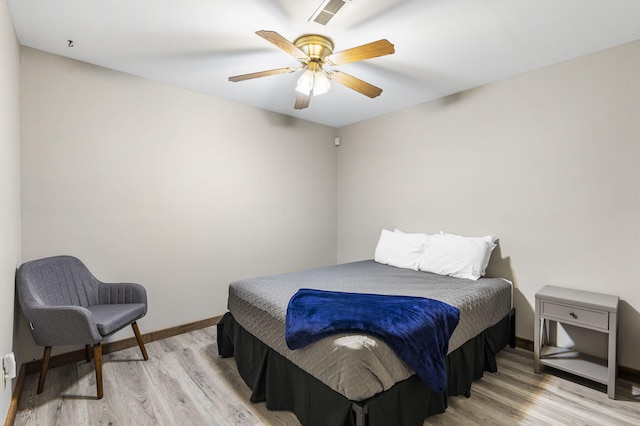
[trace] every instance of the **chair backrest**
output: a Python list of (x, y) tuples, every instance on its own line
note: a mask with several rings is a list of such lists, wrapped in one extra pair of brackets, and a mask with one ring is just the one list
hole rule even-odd
[(57, 306), (70, 305), (87, 307), (98, 303), (98, 287), (100, 283), (80, 260), (71, 256), (56, 256), (23, 263), (18, 270), (16, 280), (20, 304), (25, 314), (28, 315), (29, 308), (37, 306)]

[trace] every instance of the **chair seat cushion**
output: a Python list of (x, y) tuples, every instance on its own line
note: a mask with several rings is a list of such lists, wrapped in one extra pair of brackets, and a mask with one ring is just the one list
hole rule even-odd
[(136, 320), (142, 317), (146, 314), (146, 305), (141, 303), (129, 303), (127, 304), (108, 304), (87, 306), (87, 308), (91, 313), (98, 330), (103, 337), (111, 334), (130, 324)]

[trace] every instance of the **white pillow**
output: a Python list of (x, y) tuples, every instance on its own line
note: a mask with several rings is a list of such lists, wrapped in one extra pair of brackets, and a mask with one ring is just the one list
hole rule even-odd
[(430, 235), (419, 265), (419, 270), (445, 275), (476, 280), (483, 276), (489, 261), (492, 251), (496, 246), (495, 242), (496, 238), (490, 236), (477, 238), (460, 236), (451, 234), (439, 233), (441, 234)]
[(421, 257), (425, 249), (428, 238), (426, 234), (406, 234), (399, 232), (393, 232), (383, 229), (375, 250), (374, 260), (379, 263), (407, 269), (418, 270)]

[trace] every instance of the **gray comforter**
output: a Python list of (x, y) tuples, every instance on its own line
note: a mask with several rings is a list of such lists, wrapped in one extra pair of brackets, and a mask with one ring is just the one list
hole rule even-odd
[(460, 309), (460, 322), (449, 341), (449, 353), (489, 327), (493, 326), (509, 313), (512, 306), (512, 288), (508, 281), (496, 278), (482, 278), (477, 281), (455, 278), (383, 265), (370, 260), (272, 276), (237, 281), (230, 284), (228, 306), (229, 310), (239, 324), (270, 347), (333, 389), (351, 400), (360, 401), (386, 390), (415, 373), (384, 342), (372, 336), (357, 334), (340, 334), (326, 338), (298, 350), (289, 350), (285, 341), (285, 323), (288, 300), (301, 288), (311, 288), (324, 290), (426, 297), (442, 301)]

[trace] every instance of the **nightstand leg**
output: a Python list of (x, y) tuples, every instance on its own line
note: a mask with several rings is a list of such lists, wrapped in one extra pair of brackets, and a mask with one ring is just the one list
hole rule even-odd
[(536, 303), (534, 323), (534, 372), (539, 374), (540, 370), (540, 361), (541, 338), (541, 322), (539, 314), (540, 310), (540, 302), (537, 298), (535, 303)]
[(615, 399), (615, 391), (617, 376), (617, 353), (616, 349), (617, 335), (617, 313), (610, 313), (610, 329), (608, 337), (608, 379), (607, 394), (610, 399)]

